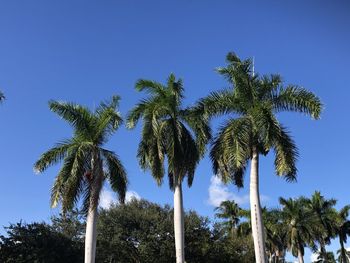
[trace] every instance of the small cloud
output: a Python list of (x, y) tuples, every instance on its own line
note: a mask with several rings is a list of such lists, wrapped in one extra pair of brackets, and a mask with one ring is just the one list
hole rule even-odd
[[(99, 206), (102, 208), (106, 209), (110, 207), (113, 203), (118, 203), (118, 200), (116, 194), (112, 191), (105, 189), (103, 189), (100, 195), (100, 199)], [(127, 203), (134, 199), (139, 200), (141, 199), (140, 195), (137, 192), (133, 191), (127, 191), (125, 197), (125, 202)]]
[(141, 199), (140, 195), (137, 192), (133, 191), (127, 191), (126, 194), (125, 199), (126, 203), (127, 203), (134, 199), (139, 200)]
[[(234, 200), (237, 204), (242, 205), (249, 204), (249, 194), (246, 194), (241, 196), (234, 193), (230, 191), (228, 187), (225, 185), (223, 183), (218, 177), (214, 176), (211, 177), (211, 182), (208, 190), (209, 194), (208, 204), (213, 205), (211, 206), (218, 207), (221, 203), (222, 202), (228, 200)], [(260, 198), (262, 203), (266, 203), (269, 199), (269, 197), (265, 195), (260, 195)]]
[(115, 195), (113, 192), (105, 189), (103, 189), (100, 195), (100, 199), (99, 204), (100, 207), (106, 209), (110, 207), (113, 203), (114, 200), (116, 200)]

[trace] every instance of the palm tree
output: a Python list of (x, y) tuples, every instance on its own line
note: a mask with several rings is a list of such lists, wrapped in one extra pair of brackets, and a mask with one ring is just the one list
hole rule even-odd
[(216, 217), (227, 220), (224, 223), (224, 224), (226, 228), (231, 234), (233, 238), (234, 236), (236, 227), (237, 227), (239, 223), (242, 216), (242, 210), (237, 203), (233, 200), (231, 201), (227, 200), (222, 202), (221, 202), (220, 206), (215, 209), (217, 212), (215, 215)]
[(279, 201), (282, 206), (283, 206), (282, 215), (284, 223), (287, 229), (287, 245), (293, 256), (298, 257), (298, 263), (304, 263), (304, 249), (308, 244), (314, 250), (316, 250), (315, 246), (313, 242), (313, 237), (314, 229), (317, 224), (317, 219), (314, 213), (307, 208), (307, 200), (304, 198), (294, 199), (290, 198), (288, 199), (280, 198)]
[(217, 69), (218, 73), (224, 76), (233, 88), (211, 93), (208, 97), (198, 101), (197, 110), (205, 116), (214, 116), (226, 114), (232, 114), (230, 119), (221, 127), (218, 134), (214, 140), (210, 154), (214, 172), (226, 183), (231, 181), (239, 187), (243, 187), (243, 176), (250, 159), (251, 164), (250, 175), (250, 201), (256, 262), (266, 262), (264, 235), (264, 228), (262, 219), (259, 189), (259, 154), (266, 155), (272, 148), (275, 153), (275, 166), (277, 175), (283, 176), (289, 181), (295, 181), (297, 171), (295, 163), (298, 155), (297, 148), (285, 127), (279, 123), (275, 115), (280, 112), (285, 111), (301, 112), (310, 115), (317, 120), (320, 116), (322, 105), (318, 97), (304, 89), (300, 87), (291, 85), (284, 87), (280, 75), (262, 76), (254, 75), (252, 71), (252, 59), (242, 60), (233, 53), (228, 53), (227, 58), (228, 66)]
[(335, 209), (336, 201), (335, 199), (325, 199), (319, 191), (315, 191), (311, 198), (307, 200), (308, 208), (315, 214), (318, 221), (318, 226), (315, 230), (314, 236), (320, 246), (320, 257), (325, 261), (323, 262), (327, 262), (327, 256), (326, 245), (330, 244), (331, 238), (335, 237), (336, 218), (337, 214)]
[(322, 253), (321, 250), (316, 261), (312, 262), (313, 263), (326, 263), (324, 262), (331, 263), (336, 263), (335, 257), (333, 252), (328, 252), (326, 251)]
[(186, 176), (189, 187), (193, 181), (195, 169), (205, 150), (205, 146), (210, 137), (210, 130), (206, 120), (196, 116), (194, 111), (182, 108), (182, 102), (184, 90), (182, 80), (180, 79), (176, 81), (175, 77), (172, 73), (168, 78), (166, 85), (153, 81), (140, 79), (136, 84), (136, 90), (141, 91), (147, 91), (149, 95), (148, 99), (141, 100), (130, 112), (127, 119), (128, 127), (133, 128), (141, 117), (143, 121), (142, 138), (138, 148), (138, 157), (141, 167), (145, 170), (149, 169), (159, 186), (163, 180), (165, 172), (164, 164), (166, 163), (170, 189), (174, 192), (174, 221), (176, 256), (176, 262), (181, 263), (185, 262), (184, 245), (184, 222), (182, 188), (182, 182)]
[(5, 98), (4, 93), (0, 91), (0, 102), (2, 102)]
[(346, 205), (348, 206), (343, 207), (338, 213), (336, 231), (336, 233), (339, 238), (340, 246), (340, 250), (338, 251), (339, 255), (338, 261), (342, 263), (350, 263), (350, 255), (349, 251), (347, 251), (344, 244), (347, 242), (347, 237), (350, 236), (350, 221), (348, 218), (350, 209), (350, 205)]
[(83, 210), (87, 216), (85, 243), (85, 263), (91, 263), (95, 262), (96, 241), (96, 232), (97, 210), (99, 198), (104, 181), (108, 180), (113, 190), (117, 192), (121, 202), (124, 202), (127, 183), (126, 172), (121, 162), (115, 153), (101, 147), (107, 142), (108, 138), (116, 131), (122, 122), (122, 118), (116, 110), (120, 97), (114, 96), (110, 102), (101, 103), (97, 109), (93, 112), (86, 108), (76, 104), (52, 101), (49, 102), (49, 106), (52, 111), (56, 113), (73, 127), (74, 131), (73, 137), (61, 142), (43, 154), (34, 166), (36, 171), (40, 173), (47, 169), (48, 167), (63, 160), (63, 165), (56, 177), (51, 193), (51, 206), (54, 207), (60, 202), (62, 206), (63, 212), (72, 210), (80, 198), (83, 197)]

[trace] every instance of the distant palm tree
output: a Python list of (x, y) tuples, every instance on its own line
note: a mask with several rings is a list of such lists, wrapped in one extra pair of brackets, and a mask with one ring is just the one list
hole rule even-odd
[(233, 53), (228, 53), (227, 58), (228, 65), (223, 68), (218, 68), (217, 72), (225, 77), (233, 88), (212, 93), (207, 97), (200, 100), (197, 105), (197, 110), (205, 116), (209, 117), (226, 114), (232, 114), (230, 119), (222, 126), (212, 145), (210, 156), (213, 163), (214, 172), (226, 183), (231, 181), (239, 187), (243, 187), (243, 176), (250, 160), (251, 165), (250, 176), (250, 200), (253, 234), (256, 262), (266, 262), (264, 234), (259, 191), (259, 154), (265, 155), (272, 149), (274, 150), (276, 175), (283, 176), (289, 181), (295, 181), (297, 169), (295, 163), (298, 155), (297, 148), (286, 129), (276, 118), (276, 114), (283, 111), (301, 112), (310, 115), (317, 120), (321, 115), (322, 105), (318, 97), (303, 88), (291, 85), (284, 87), (280, 75), (262, 76), (254, 75), (252, 71), (252, 59), (242, 60)]
[(144, 90), (148, 92), (149, 96), (136, 105), (132, 111), (128, 114), (127, 123), (129, 128), (134, 128), (139, 119), (142, 118), (143, 122), (142, 136), (137, 155), (142, 169), (149, 169), (158, 184), (162, 184), (165, 173), (164, 164), (167, 164), (167, 170), (170, 188), (174, 193), (174, 224), (176, 255), (177, 263), (185, 263), (184, 242), (184, 218), (182, 188), (182, 182), (187, 176), (187, 182), (190, 187), (192, 184), (196, 167), (204, 153), (206, 144), (210, 138), (210, 130), (205, 119), (202, 118), (189, 109), (184, 109), (182, 105), (182, 101), (184, 97), (184, 90), (182, 80), (180, 79), (176, 81), (175, 77), (172, 73), (168, 78), (166, 85), (153, 81), (140, 79), (136, 84), (136, 88), (139, 92)]
[(221, 202), (220, 206), (215, 209), (218, 212), (214, 215), (221, 219), (225, 219), (225, 220), (224, 224), (227, 230), (231, 233), (232, 237), (234, 237), (236, 228), (238, 225), (242, 216), (242, 210), (239, 206), (234, 200), (230, 201), (231, 200), (228, 200)]
[(288, 247), (291, 252), (293, 256), (298, 257), (298, 263), (304, 263), (304, 249), (307, 245), (311, 246), (313, 250), (316, 250), (315, 246), (313, 242), (313, 237), (314, 229), (317, 225), (317, 218), (313, 212), (306, 208), (307, 204), (307, 200), (303, 198), (295, 199), (290, 198), (288, 199), (280, 198), (279, 201), (283, 208), (282, 213), (284, 223), (286, 227), (287, 233), (287, 241)]
[(336, 263), (335, 257), (333, 252), (327, 252), (327, 251), (323, 253), (320, 252), (316, 261), (312, 262), (313, 263)]
[(99, 107), (93, 112), (86, 108), (76, 104), (51, 101), (49, 103), (50, 109), (70, 124), (74, 128), (74, 133), (72, 138), (63, 141), (43, 154), (34, 166), (36, 171), (41, 173), (50, 166), (63, 160), (63, 166), (56, 177), (51, 194), (51, 206), (54, 207), (60, 202), (64, 212), (72, 209), (81, 197), (83, 197), (83, 208), (87, 216), (85, 244), (85, 263), (95, 263), (97, 209), (100, 195), (104, 181), (108, 180), (113, 190), (118, 193), (120, 201), (124, 202), (127, 183), (127, 179), (125, 170), (117, 155), (113, 152), (101, 147), (107, 142), (108, 138), (116, 131), (122, 122), (122, 118), (116, 110), (119, 100), (119, 96), (114, 96), (110, 102), (106, 103), (101, 103)]
[(338, 261), (342, 263), (350, 263), (350, 252), (346, 250), (345, 245), (344, 245), (347, 241), (347, 237), (350, 236), (350, 221), (348, 218), (350, 209), (350, 205), (343, 207), (338, 213), (337, 225), (336, 229), (336, 233), (339, 238), (340, 246)]
[(0, 102), (2, 102), (5, 98), (4, 93), (0, 91)]
[(336, 220), (337, 212), (334, 207), (336, 204), (336, 199), (325, 199), (319, 191), (315, 191), (311, 198), (312, 199), (307, 199), (307, 203), (308, 207), (316, 216), (318, 222), (318, 226), (315, 230), (314, 236), (320, 246), (320, 257), (325, 261), (323, 262), (328, 262), (327, 252), (325, 246), (330, 244), (331, 238), (335, 237)]

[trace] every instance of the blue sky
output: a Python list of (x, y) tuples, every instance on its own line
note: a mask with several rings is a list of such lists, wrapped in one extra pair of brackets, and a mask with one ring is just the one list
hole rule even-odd
[[(345, 1), (179, 1), (20, 1), (0, 1), (0, 88), (8, 98), (0, 107), (0, 115), (2, 126), (0, 130), (0, 157), (1, 163), (0, 182), (0, 226), (19, 221), (48, 220), (56, 211), (49, 208), (49, 191), (58, 167), (51, 168), (44, 175), (34, 175), (32, 165), (41, 154), (56, 142), (71, 135), (71, 128), (48, 110), (47, 102), (51, 99), (71, 101), (92, 107), (116, 93), (122, 97), (120, 110), (124, 115), (143, 95), (134, 90), (135, 81), (140, 78), (148, 78), (163, 82), (171, 72), (184, 79), (187, 106), (211, 92), (228, 86), (213, 69), (224, 64), (227, 51), (234, 51), (243, 58), (255, 56), (255, 70), (261, 74), (280, 73), (286, 82), (301, 85), (320, 96), (325, 106), (321, 121), (313, 121), (299, 114), (283, 113), (278, 117), (291, 131), (300, 149), (298, 183), (290, 184), (275, 176), (271, 156), (261, 160), (261, 193), (265, 196), (264, 203), (269, 206), (277, 206), (279, 196), (292, 197), (303, 195), (308, 196), (315, 190), (320, 190), (324, 195), (338, 199), (339, 207), (349, 203), (349, 173), (347, 166), (350, 161), (348, 136), (350, 125), (348, 120), (350, 95), (348, 80), (350, 65), (349, 3)], [(144, 198), (161, 203), (172, 203), (172, 195), (166, 184), (159, 188), (149, 174), (141, 171), (135, 158), (140, 132), (139, 128), (128, 132), (123, 126), (108, 143), (108, 147), (119, 154), (127, 169), (130, 181), (130, 189)], [(234, 186), (224, 187), (211, 179), (212, 173), (209, 161), (206, 157), (199, 166), (192, 189), (184, 189), (185, 209), (194, 209), (204, 215), (213, 216), (213, 208), (209, 199), (209, 190), (221, 190), (225, 196), (241, 200), (242, 206), (247, 206), (247, 187), (238, 191)]]

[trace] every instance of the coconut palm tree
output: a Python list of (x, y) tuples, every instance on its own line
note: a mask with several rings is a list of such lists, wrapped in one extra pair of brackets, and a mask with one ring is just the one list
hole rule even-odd
[(136, 90), (141, 91), (146, 91), (149, 95), (146, 99), (142, 100), (132, 109), (127, 118), (127, 124), (128, 128), (133, 128), (141, 117), (143, 121), (142, 138), (138, 148), (138, 157), (141, 167), (146, 170), (150, 170), (154, 178), (159, 185), (163, 182), (165, 171), (164, 165), (167, 164), (167, 171), (170, 189), (174, 192), (174, 221), (176, 256), (177, 263), (183, 263), (185, 260), (184, 247), (184, 222), (183, 207), (182, 184), (183, 180), (187, 177), (187, 182), (190, 187), (193, 181), (196, 166), (204, 153), (206, 144), (210, 138), (210, 130), (206, 120), (200, 116), (195, 115), (195, 111), (183, 108), (182, 103), (184, 90), (182, 80), (176, 80), (172, 73), (168, 78), (166, 85), (154, 81), (141, 79), (136, 84)]
[(102, 148), (109, 138), (118, 128), (122, 122), (122, 118), (116, 110), (120, 97), (114, 96), (110, 102), (101, 103), (97, 109), (92, 113), (88, 108), (75, 104), (53, 101), (49, 101), (49, 106), (52, 111), (56, 113), (73, 127), (74, 131), (72, 138), (62, 141), (52, 148), (43, 154), (34, 166), (35, 170), (40, 173), (47, 169), (48, 167), (61, 161), (64, 161), (62, 167), (57, 175), (51, 191), (51, 206), (54, 207), (60, 202), (62, 206), (63, 212), (71, 210), (82, 197), (83, 209), (87, 216), (85, 243), (85, 263), (91, 263), (95, 262), (96, 241), (96, 227), (98, 202), (103, 184), (107, 179), (110, 184), (112, 189), (117, 192), (121, 202), (124, 202), (125, 195), (127, 184), (126, 172), (121, 162), (115, 153), (104, 148)]
[(350, 221), (348, 218), (350, 209), (350, 205), (346, 205), (348, 206), (343, 207), (338, 213), (336, 231), (336, 233), (339, 238), (340, 246), (338, 261), (342, 263), (350, 263), (350, 255), (349, 251), (347, 251), (345, 247), (345, 243), (347, 242), (347, 237), (350, 236)]
[(243, 175), (250, 160), (250, 201), (256, 262), (266, 262), (264, 235), (264, 228), (262, 219), (259, 189), (259, 155), (265, 155), (272, 149), (274, 149), (276, 174), (284, 177), (289, 181), (295, 181), (297, 170), (295, 163), (298, 155), (297, 148), (285, 127), (277, 120), (276, 114), (285, 111), (300, 112), (312, 116), (315, 120), (320, 117), (322, 105), (319, 99), (312, 93), (300, 87), (291, 85), (284, 87), (280, 75), (261, 76), (252, 73), (252, 59), (242, 60), (233, 53), (228, 53), (227, 58), (228, 66), (216, 69), (229, 83), (232, 88), (212, 93), (207, 97), (198, 101), (197, 110), (207, 117), (230, 114), (231, 118), (221, 127), (212, 145), (210, 155), (213, 165), (214, 172), (226, 183), (231, 181), (239, 187), (243, 187)]
[(333, 252), (327, 252), (327, 251), (322, 253), (320, 252), (319, 254), (316, 261), (312, 262), (313, 263), (326, 263), (324, 262), (331, 263), (336, 263), (335, 257)]
[(315, 252), (316, 248), (312, 238), (314, 238), (313, 234), (317, 225), (317, 219), (314, 213), (309, 209), (307, 209), (307, 200), (304, 198), (293, 199), (291, 198), (288, 199), (280, 198), (279, 201), (283, 208), (282, 213), (283, 221), (286, 227), (287, 235), (287, 242), (288, 248), (293, 255), (293, 256), (298, 257), (298, 263), (304, 263), (304, 248), (309, 245)]
[(311, 198), (312, 199), (307, 199), (307, 206), (316, 216), (318, 222), (318, 226), (315, 230), (314, 237), (317, 242), (320, 246), (320, 257), (325, 261), (323, 262), (328, 262), (327, 256), (326, 245), (329, 245), (332, 238), (335, 237), (336, 219), (337, 213), (334, 207), (336, 204), (336, 199), (325, 199), (319, 191), (315, 191)]
[(220, 206), (215, 209), (217, 212), (215, 215), (216, 217), (221, 219), (225, 219), (225, 222), (223, 223), (228, 231), (231, 233), (232, 237), (234, 237), (236, 228), (238, 225), (242, 216), (242, 210), (239, 206), (234, 200), (230, 201), (231, 200), (227, 200), (222, 202), (221, 202)]

